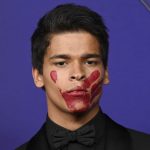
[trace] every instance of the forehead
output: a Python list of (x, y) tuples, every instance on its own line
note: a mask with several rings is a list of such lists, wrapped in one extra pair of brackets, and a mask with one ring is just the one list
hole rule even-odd
[(47, 52), (49, 55), (58, 54), (76, 55), (80, 55), (88, 53), (94, 53), (99, 54), (100, 52), (100, 45), (96, 37), (89, 33), (87, 32), (81, 31), (79, 32), (68, 32), (56, 34), (53, 35), (50, 40), (50, 44), (48, 48), (47, 47)]

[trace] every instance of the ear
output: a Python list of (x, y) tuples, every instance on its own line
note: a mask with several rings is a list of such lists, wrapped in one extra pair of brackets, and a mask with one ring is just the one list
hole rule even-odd
[(106, 68), (104, 74), (103, 84), (109, 84), (110, 81), (109, 78), (108, 68)]
[(40, 74), (38, 70), (36, 68), (32, 68), (32, 74), (34, 82), (36, 87), (41, 88), (44, 86), (43, 78), (42, 74)]

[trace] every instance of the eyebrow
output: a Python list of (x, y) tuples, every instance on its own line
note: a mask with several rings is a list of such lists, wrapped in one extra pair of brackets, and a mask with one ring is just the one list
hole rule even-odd
[(101, 55), (99, 54), (85, 54), (80, 57), (84, 59), (93, 58), (101, 58)]
[(49, 57), (49, 59), (60, 59), (58, 58), (63, 59), (70, 59), (70, 56), (69, 56), (65, 54), (60, 54), (58, 55), (54, 55)]
[[(49, 57), (49, 59), (69, 59), (72, 57), (66, 54), (57, 54), (59, 55), (54, 55)], [(85, 54), (81, 55), (82, 60), (83, 59), (96, 58), (101, 58), (101, 55), (99, 54)]]

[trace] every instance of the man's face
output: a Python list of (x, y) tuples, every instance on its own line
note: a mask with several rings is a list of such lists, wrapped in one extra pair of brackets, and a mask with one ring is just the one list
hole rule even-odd
[(37, 70), (33, 68), (33, 76), (37, 87), (42, 87), (44, 85), (47, 98), (48, 109), (54, 108), (52, 110), (56, 109), (61, 111), (70, 112), (84, 112), (90, 109), (96, 105), (98, 105), (99, 98), (102, 93), (102, 85), (108, 83), (108, 77), (107, 70), (105, 70), (101, 59), (101, 55), (100, 48), (101, 46), (97, 40), (94, 36), (86, 32), (67, 32), (59, 34), (55, 34), (52, 36), (50, 44), (44, 57), (43, 70), (43, 75), (39, 74)]

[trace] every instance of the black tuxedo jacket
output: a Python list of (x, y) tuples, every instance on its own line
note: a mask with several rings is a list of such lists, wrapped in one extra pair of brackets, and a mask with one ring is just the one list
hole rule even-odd
[[(129, 129), (125, 128), (122, 126), (116, 123), (107, 116), (106, 118), (107, 124), (107, 146), (106, 144), (105, 150), (150, 150), (150, 135), (139, 132)], [(16, 149), (17, 150), (51, 150), (48, 144), (47, 138), (46, 137), (45, 124), (44, 124), (37, 134), (29, 141), (23, 145)]]

